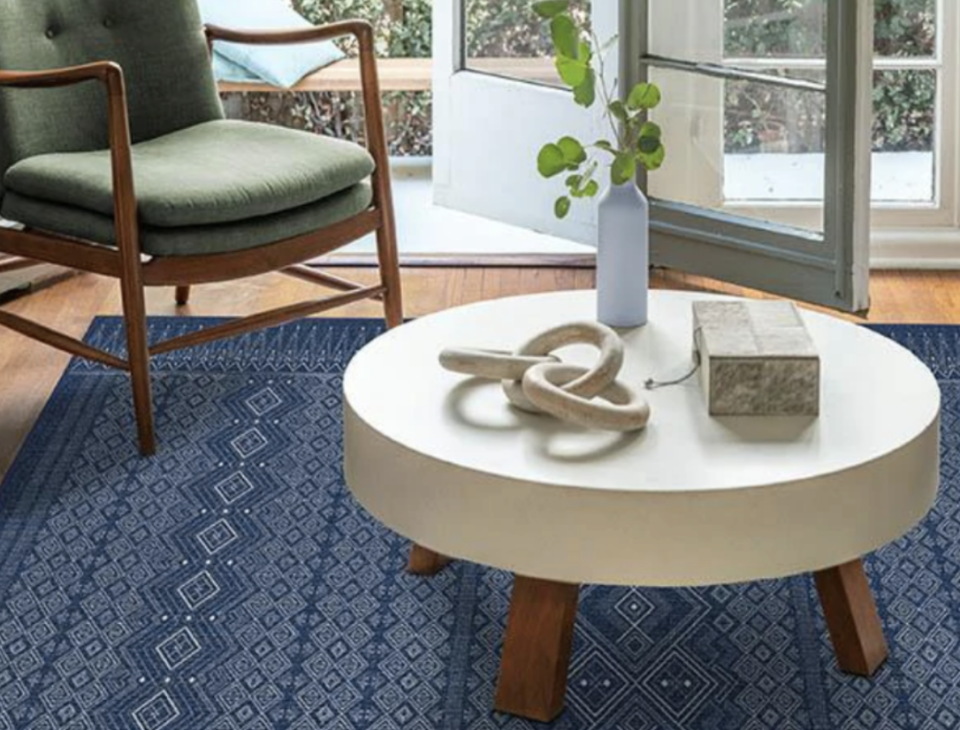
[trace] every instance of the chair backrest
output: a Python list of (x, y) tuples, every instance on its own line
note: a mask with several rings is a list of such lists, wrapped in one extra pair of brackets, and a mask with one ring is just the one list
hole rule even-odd
[[(196, 0), (0, 0), (0, 69), (8, 71), (45, 70), (103, 60), (114, 61), (123, 67), (128, 95), (131, 132), (134, 143), (223, 116), (211, 66)], [(3, 194), (2, 177), (8, 167), (22, 158), (50, 152), (88, 151), (107, 147), (106, 98), (102, 84), (89, 82), (61, 89), (0, 89), (0, 199)]]

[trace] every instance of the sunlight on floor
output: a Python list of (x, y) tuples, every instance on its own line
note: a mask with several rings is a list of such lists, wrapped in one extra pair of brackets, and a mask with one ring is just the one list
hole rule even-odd
[[(399, 253), (408, 256), (451, 255), (471, 256), (476, 255), (553, 255), (564, 254), (581, 255), (593, 253), (593, 248), (580, 244), (434, 205), (431, 180), (428, 169), (395, 171), (393, 183), (398, 224)], [(375, 240), (371, 235), (337, 252), (347, 254), (367, 254), (375, 252)]]

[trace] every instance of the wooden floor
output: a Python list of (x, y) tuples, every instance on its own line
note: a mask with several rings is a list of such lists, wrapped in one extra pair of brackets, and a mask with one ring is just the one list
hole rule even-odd
[[(416, 268), (403, 271), (407, 316), (417, 316), (470, 302), (528, 293), (593, 287), (592, 269), (434, 269)], [(31, 428), (68, 361), (69, 357), (0, 328), (0, 479), (6, 471), (22, 441)], [(879, 272), (872, 280), (872, 309), (866, 321), (901, 323), (960, 323), (960, 272)], [(240, 315), (318, 295), (316, 287), (280, 276), (266, 276), (237, 284), (197, 287), (189, 307), (178, 309), (174, 306), (172, 289), (151, 290), (147, 301), (150, 314)], [(77, 275), (61, 283), (4, 305), (6, 309), (56, 326), (72, 336), (81, 337), (96, 315), (117, 314), (121, 311), (117, 283), (90, 275)], [(746, 290), (672, 272), (662, 272), (654, 276), (653, 286), (749, 294)], [(336, 316), (380, 316), (378, 304), (366, 301), (339, 311)], [(375, 281), (375, 269), (341, 270), (336, 273), (363, 283)]]

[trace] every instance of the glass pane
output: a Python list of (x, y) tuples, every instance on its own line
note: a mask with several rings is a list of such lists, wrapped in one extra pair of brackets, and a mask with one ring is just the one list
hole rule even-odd
[(935, 200), (936, 105), (938, 76), (935, 70), (884, 70), (874, 74), (874, 91), (875, 109), (873, 143), (873, 197), (874, 201), (930, 203)]
[(724, 0), (725, 21), (724, 26), (724, 56), (728, 58), (821, 58), (825, 56), (826, 30), (826, 0)]
[[(717, 81), (712, 85), (722, 93), (722, 136), (716, 139), (718, 150), (709, 168), (717, 176), (713, 206), (727, 205), (732, 211), (755, 203), (762, 207), (822, 207), (824, 186), (825, 96), (753, 81)], [(664, 5), (660, 25), (673, 21), (672, 32), (652, 35), (656, 55), (685, 58), (698, 46), (701, 59), (729, 65), (732, 58), (751, 71), (795, 79), (825, 80), (826, 0), (724, 0), (723, 38), (710, 39), (690, 18), (672, 20)], [(899, 61), (896, 69), (881, 67), (874, 75), (875, 117), (873, 135), (872, 199), (879, 203), (931, 204), (936, 201), (937, 68), (909, 68), (909, 61)], [(936, 53), (937, 0), (876, 0), (876, 50), (881, 56), (920, 60)], [(703, 111), (692, 113), (686, 123), (706, 128), (715, 123)], [(700, 182), (686, 191), (678, 187), (680, 196), (694, 197), (694, 191), (706, 187)], [(663, 90), (668, 102), (673, 91), (668, 84)]]
[[(885, 57), (932, 57), (936, 55), (936, 40), (937, 0), (876, 0), (875, 26), (874, 24), (876, 55)], [(945, 0), (952, 3), (957, 0)]]
[[(724, 132), (724, 197), (727, 202), (752, 201), (823, 202), (826, 107), (826, 95), (749, 81), (730, 81), (725, 84)], [(790, 76), (807, 78), (823, 83), (823, 72), (793, 72)], [(766, 73), (784, 75), (782, 71), (770, 69)]]
[[(819, 92), (783, 87), (751, 81), (729, 81), (675, 70), (651, 69), (651, 78), (665, 90), (663, 103), (652, 116), (663, 127), (668, 159), (661, 169), (648, 175), (650, 192), (655, 197), (743, 215), (757, 220), (787, 223), (819, 232), (823, 230), (825, 97)], [(787, 207), (801, 203), (804, 211), (784, 214), (773, 209)]]
[[(464, 29), (465, 68), (515, 79), (558, 86), (563, 85), (555, 69), (552, 57), (553, 51), (548, 24), (533, 12), (531, 0), (460, 0), (463, 4)], [(588, 20), (590, 4), (588, 0), (572, 0), (573, 13), (583, 21)]]
[[(821, 58), (825, 57), (826, 27), (826, 0), (724, 0), (724, 57), (729, 58)], [(875, 0), (875, 52), (880, 57), (931, 57), (936, 55), (936, 34), (937, 0)]]
[[(825, 96), (816, 94), (806, 94), (752, 82), (735, 81), (726, 83), (724, 115), (724, 198), (729, 202), (747, 201), (822, 202), (822, 181), (824, 158)], [(931, 203), (935, 196), (935, 141), (937, 72), (933, 70), (887, 70), (874, 73), (874, 101), (872, 198), (876, 202)], [(823, 72), (793, 71), (790, 76), (800, 76), (823, 82)], [(766, 73), (781, 74), (785, 72), (767, 69)]]

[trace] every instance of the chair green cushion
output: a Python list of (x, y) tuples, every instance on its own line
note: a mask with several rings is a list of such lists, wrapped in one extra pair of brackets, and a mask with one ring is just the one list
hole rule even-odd
[[(154, 256), (182, 256), (227, 253), (255, 248), (316, 231), (347, 219), (369, 208), (373, 199), (371, 184), (363, 182), (320, 201), (274, 214), (231, 223), (173, 228), (141, 225), (141, 247), (144, 253)], [(0, 216), (23, 223), (27, 227), (112, 246), (116, 241), (112, 217), (83, 209), (23, 196), (9, 191), (3, 198)]]
[[(13, 71), (50, 69), (104, 60), (120, 63), (125, 75), (131, 133), (135, 143), (223, 116), (196, 1), (192, 0), (0, 0), (0, 69)], [(103, 149), (107, 143), (106, 95), (101, 83), (89, 82), (57, 89), (0, 89), (0, 175), (16, 161), (40, 154)]]
[[(364, 148), (348, 142), (299, 131), (262, 124), (218, 119), (133, 145), (133, 166), (139, 218), (143, 227), (176, 228), (237, 222), (271, 215), (319, 201), (355, 185), (370, 176), (374, 169), (373, 159)], [(113, 212), (113, 187), (109, 151), (44, 154), (24, 159), (9, 168), (2, 182), (6, 189), (19, 195), (110, 216)]]

